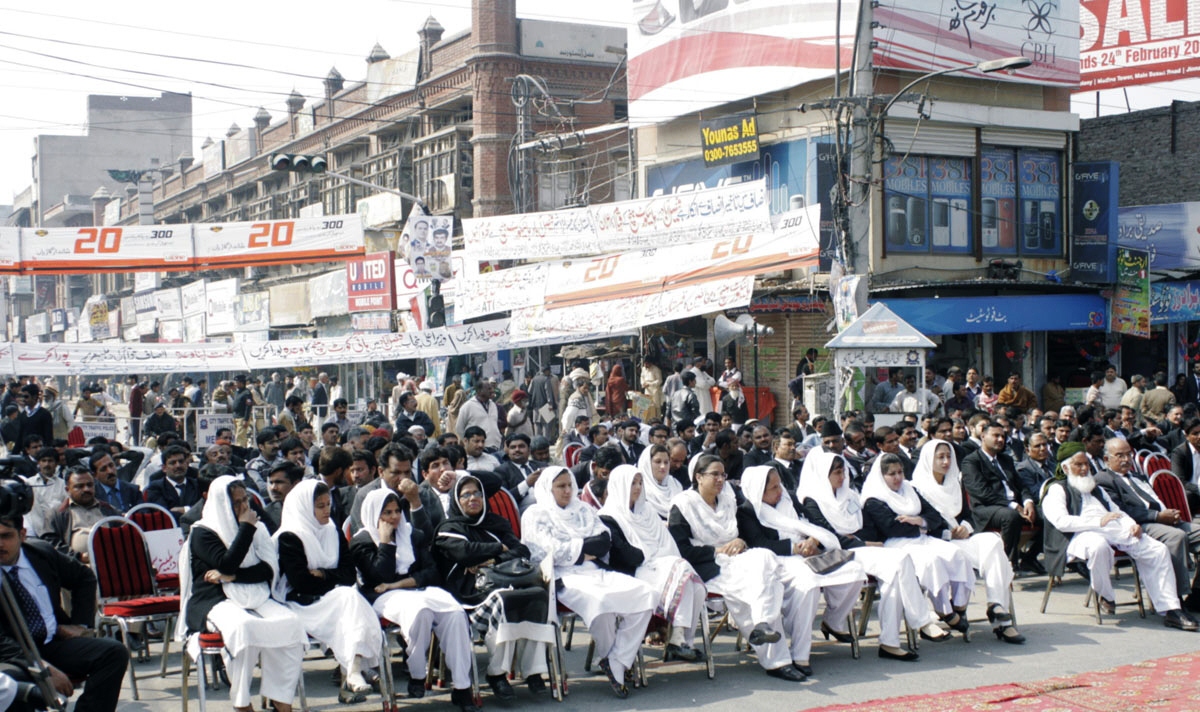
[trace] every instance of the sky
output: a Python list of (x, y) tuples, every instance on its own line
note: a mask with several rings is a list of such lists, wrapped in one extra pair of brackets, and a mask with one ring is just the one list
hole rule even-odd
[[(88, 94), (155, 96), (164, 90), (193, 93), (194, 156), (206, 137), (221, 138), (233, 122), (247, 128), (260, 105), (277, 119), (286, 114), (284, 99), (294, 88), (313, 102), (323, 98), (322, 80), (334, 66), (349, 83), (365, 78), (365, 58), (377, 41), (394, 57), (416, 46), (418, 28), (433, 14), (450, 35), (470, 26), (470, 0), (350, 0), (339, 3), (282, 6), (277, 2), (214, 0), (195, 3), (130, 0), (114, 3), (74, 0), (54, 0), (17, 4), (9, 0), (0, 10), (0, 205), (29, 185), (33, 137), (40, 134), (83, 134)], [(560, 0), (517, 0), (518, 16), (629, 26), (630, 4), (616, 0), (565, 3)], [(1200, 100), (1200, 80), (1185, 80), (1164, 85), (1128, 88), (1129, 105), (1135, 110), (1168, 104), (1173, 99)], [(1100, 92), (1101, 115), (1126, 111), (1126, 93), (1119, 88)], [(1095, 116), (1095, 91), (1076, 95), (1072, 108), (1084, 118)]]

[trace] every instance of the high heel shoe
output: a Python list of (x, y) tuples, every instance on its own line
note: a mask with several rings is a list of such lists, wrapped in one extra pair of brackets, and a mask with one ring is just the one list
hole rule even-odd
[[(952, 637), (950, 635), (935, 624), (930, 623), (918, 630), (921, 639), (937, 643), (944, 642)], [(932, 631), (936, 631), (939, 635), (934, 635)]]
[(940, 616), (943, 621), (953, 630), (958, 631), (963, 637), (965, 642), (969, 642), (969, 622), (965, 616), (956, 611), (948, 616)]
[(823, 620), (820, 627), (821, 632), (827, 641), (831, 636), (840, 643), (853, 643), (853, 636), (848, 632), (839, 632), (834, 630)]
[(887, 659), (910, 662), (916, 661), (920, 658), (917, 653), (910, 651), (906, 651), (902, 654), (895, 653), (888, 650), (881, 646), (878, 649), (878, 657), (885, 659)]
[(1010, 624), (1012, 621), (1012, 615), (997, 603), (988, 604), (987, 611), (987, 620), (991, 623)]
[(1022, 644), (1026, 642), (1026, 638), (1018, 632), (1014, 626), (1008, 625), (996, 627), (993, 631), (997, 638), (1005, 643), (1014, 644)]

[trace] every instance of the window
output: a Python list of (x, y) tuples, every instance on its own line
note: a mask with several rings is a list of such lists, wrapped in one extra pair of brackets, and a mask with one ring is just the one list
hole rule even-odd
[(884, 175), (885, 240), (888, 252), (970, 253), (972, 243), (971, 196), (971, 161), (967, 158), (914, 156), (892, 157), (885, 162)]
[(1062, 253), (1062, 202), (1061, 179), (1062, 153), (1053, 150), (988, 147), (981, 154), (981, 216), (983, 253), (993, 255), (1057, 255)]

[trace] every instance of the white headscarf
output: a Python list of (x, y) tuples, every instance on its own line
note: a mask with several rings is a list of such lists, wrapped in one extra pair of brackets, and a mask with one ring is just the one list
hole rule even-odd
[(643, 492), (646, 506), (660, 518), (664, 520), (668, 519), (671, 500), (684, 489), (677, 479), (668, 472), (660, 484), (652, 474), (652, 462), (651, 447), (646, 447), (640, 457), (637, 468), (643, 475)]
[[(215, 533), (227, 548), (232, 545), (240, 526), (233, 510), (229, 489), (234, 485), (245, 487), (240, 478), (221, 476), (211, 483), (201, 519), (193, 527), (205, 528)], [(266, 526), (261, 521), (256, 524), (253, 542), (238, 568), (247, 568), (259, 563), (267, 563), (273, 571), (273, 580), (278, 577), (278, 564), (276, 547)], [(272, 584), (258, 583), (239, 583), (235, 581), (221, 584), (226, 598), (246, 608), (256, 608), (264, 604), (270, 596)], [(180, 571), (181, 586), (185, 579), (191, 588), (190, 555), (180, 559), (188, 562), (188, 572)]]
[[(568, 469), (561, 467), (546, 468), (536, 481), (535, 488), (536, 506), (547, 515), (556, 528), (574, 538), (584, 539), (606, 530), (597, 517), (597, 510), (579, 500), (579, 490), (573, 474)], [(553, 481), (565, 472), (568, 476), (572, 491), (572, 496), (566, 507), (560, 507), (555, 500), (553, 489)]]
[[(664, 556), (679, 556), (679, 551), (665, 524), (648, 504), (645, 492), (645, 481), (651, 478), (630, 465), (622, 465), (613, 469), (609, 476), (606, 502), (598, 514), (608, 516), (616, 522), (631, 545), (641, 550), (647, 561)], [(631, 509), (629, 505), (633, 480), (638, 474), (642, 474), (643, 489)]]
[(277, 544), (281, 534), (288, 532), (294, 534), (302, 543), (307, 560), (307, 569), (328, 569), (337, 567), (339, 560), (339, 533), (337, 527), (330, 521), (323, 525), (317, 522), (314, 511), (316, 486), (320, 483), (315, 480), (302, 480), (289, 491), (282, 508), (281, 523), (274, 537)]
[[(931, 440), (921, 448), (919, 459), (915, 469), (911, 485), (927, 501), (936, 509), (951, 527), (959, 521), (963, 500), (960, 471), (950, 444), (939, 440)], [(933, 461), (938, 447), (950, 448), (950, 465), (942, 483), (938, 483), (933, 473)]]
[(876, 458), (864, 483), (862, 495), (864, 503), (869, 500), (874, 499), (881, 501), (897, 515), (903, 515), (916, 516), (920, 514), (921, 508), (920, 497), (909, 481), (903, 479), (898, 491), (891, 490), (885, 481), (880, 463), (884, 456), (880, 455)]
[(860, 495), (850, 487), (849, 468), (846, 468), (842, 484), (836, 492), (832, 489), (829, 479), (830, 468), (836, 459), (844, 460), (841, 455), (827, 452), (820, 446), (809, 451), (803, 463), (797, 494), (802, 499), (811, 497), (818, 505), (822, 514), (839, 535), (851, 535), (863, 529)]
[[(399, 496), (392, 490), (385, 486), (381, 487), (368, 493), (363, 502), (361, 512), (362, 531), (366, 531), (373, 542), (378, 546), (392, 542), (380, 542), (378, 525), (389, 496), (395, 497), (399, 503)], [(412, 527), (403, 511), (394, 533), (394, 542), (396, 546), (396, 573), (402, 576), (407, 574), (415, 561), (415, 553), (411, 542)]]
[[(727, 481), (718, 494), (715, 509), (707, 503), (694, 487), (684, 491), (672, 499), (672, 506), (676, 507), (687, 521), (692, 531), (691, 540), (695, 545), (721, 547), (739, 536), (736, 515), (736, 499)], [(696, 456), (689, 464), (689, 474), (695, 483), (697, 464), (700, 458)]]
[(799, 515), (796, 511), (789, 494), (785, 490), (775, 506), (764, 503), (763, 498), (770, 474), (776, 470), (768, 466), (757, 466), (744, 469), (741, 481), (742, 493), (754, 510), (757, 518), (761, 524), (777, 531), (783, 537), (790, 539), (796, 544), (810, 537), (816, 538), (826, 550), (841, 549), (840, 544), (836, 535), (824, 528), (808, 521)]

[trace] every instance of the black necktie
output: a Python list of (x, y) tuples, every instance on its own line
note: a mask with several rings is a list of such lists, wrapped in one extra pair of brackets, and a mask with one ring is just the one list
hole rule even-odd
[(34, 643), (39, 646), (45, 643), (47, 632), (46, 625), (36, 601), (30, 591), (21, 583), (17, 571), (17, 567), (11, 567), (5, 573), (14, 596), (20, 608)]

